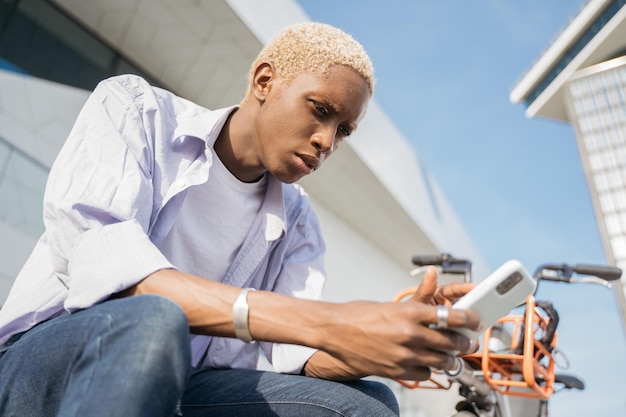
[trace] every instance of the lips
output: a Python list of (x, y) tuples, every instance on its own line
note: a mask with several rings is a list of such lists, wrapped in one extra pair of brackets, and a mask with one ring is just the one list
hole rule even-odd
[(306, 155), (298, 154), (298, 156), (311, 171), (313, 171), (317, 170), (320, 166), (320, 160), (316, 157), (308, 155)]

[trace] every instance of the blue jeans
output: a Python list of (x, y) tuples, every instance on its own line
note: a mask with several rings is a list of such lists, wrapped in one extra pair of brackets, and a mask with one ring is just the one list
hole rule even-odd
[(90, 416), (121, 416), (172, 417), (181, 413), (185, 417), (218, 416), (398, 416), (398, 408), (393, 394), (385, 385), (370, 381), (341, 383), (294, 375), (286, 375), (263, 371), (194, 369), (190, 365), (189, 332), (186, 317), (178, 306), (163, 297), (144, 295), (109, 301), (83, 311), (53, 319), (38, 325), (0, 348), (0, 417)]

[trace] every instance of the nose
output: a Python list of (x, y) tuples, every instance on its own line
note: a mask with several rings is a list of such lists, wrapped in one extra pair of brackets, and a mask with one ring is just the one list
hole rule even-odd
[(336, 139), (336, 130), (328, 127), (316, 132), (311, 138), (311, 143), (315, 148), (318, 151), (322, 154), (328, 154), (332, 153), (335, 149)]

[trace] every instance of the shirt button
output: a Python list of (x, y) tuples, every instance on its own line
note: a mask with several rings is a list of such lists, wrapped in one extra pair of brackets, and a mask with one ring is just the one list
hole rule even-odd
[(176, 180), (173, 184), (175, 187), (182, 188), (186, 185), (186, 182), (183, 180)]

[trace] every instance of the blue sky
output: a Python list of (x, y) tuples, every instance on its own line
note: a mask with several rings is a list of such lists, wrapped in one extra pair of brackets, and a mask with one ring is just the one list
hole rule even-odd
[[(335, 25), (350, 33), (363, 44), (374, 62), (378, 81), (375, 98), (403, 134), (440, 185), (485, 260), (493, 269), (512, 257), (521, 260), (530, 271), (544, 262), (604, 263), (605, 259), (572, 128), (568, 124), (544, 119), (526, 119), (522, 105), (509, 103), (509, 91), (585, 4), (587, 0), (449, 0), (445, 1), (297, 0), (311, 19)], [(551, 417), (626, 415), (626, 403), (621, 376), (626, 374), (625, 337), (612, 290), (586, 285), (572, 286), (546, 283), (538, 298), (551, 299), (561, 314), (560, 345), (572, 364), (566, 372), (581, 376), (588, 387), (584, 391), (560, 392), (551, 399)]]

